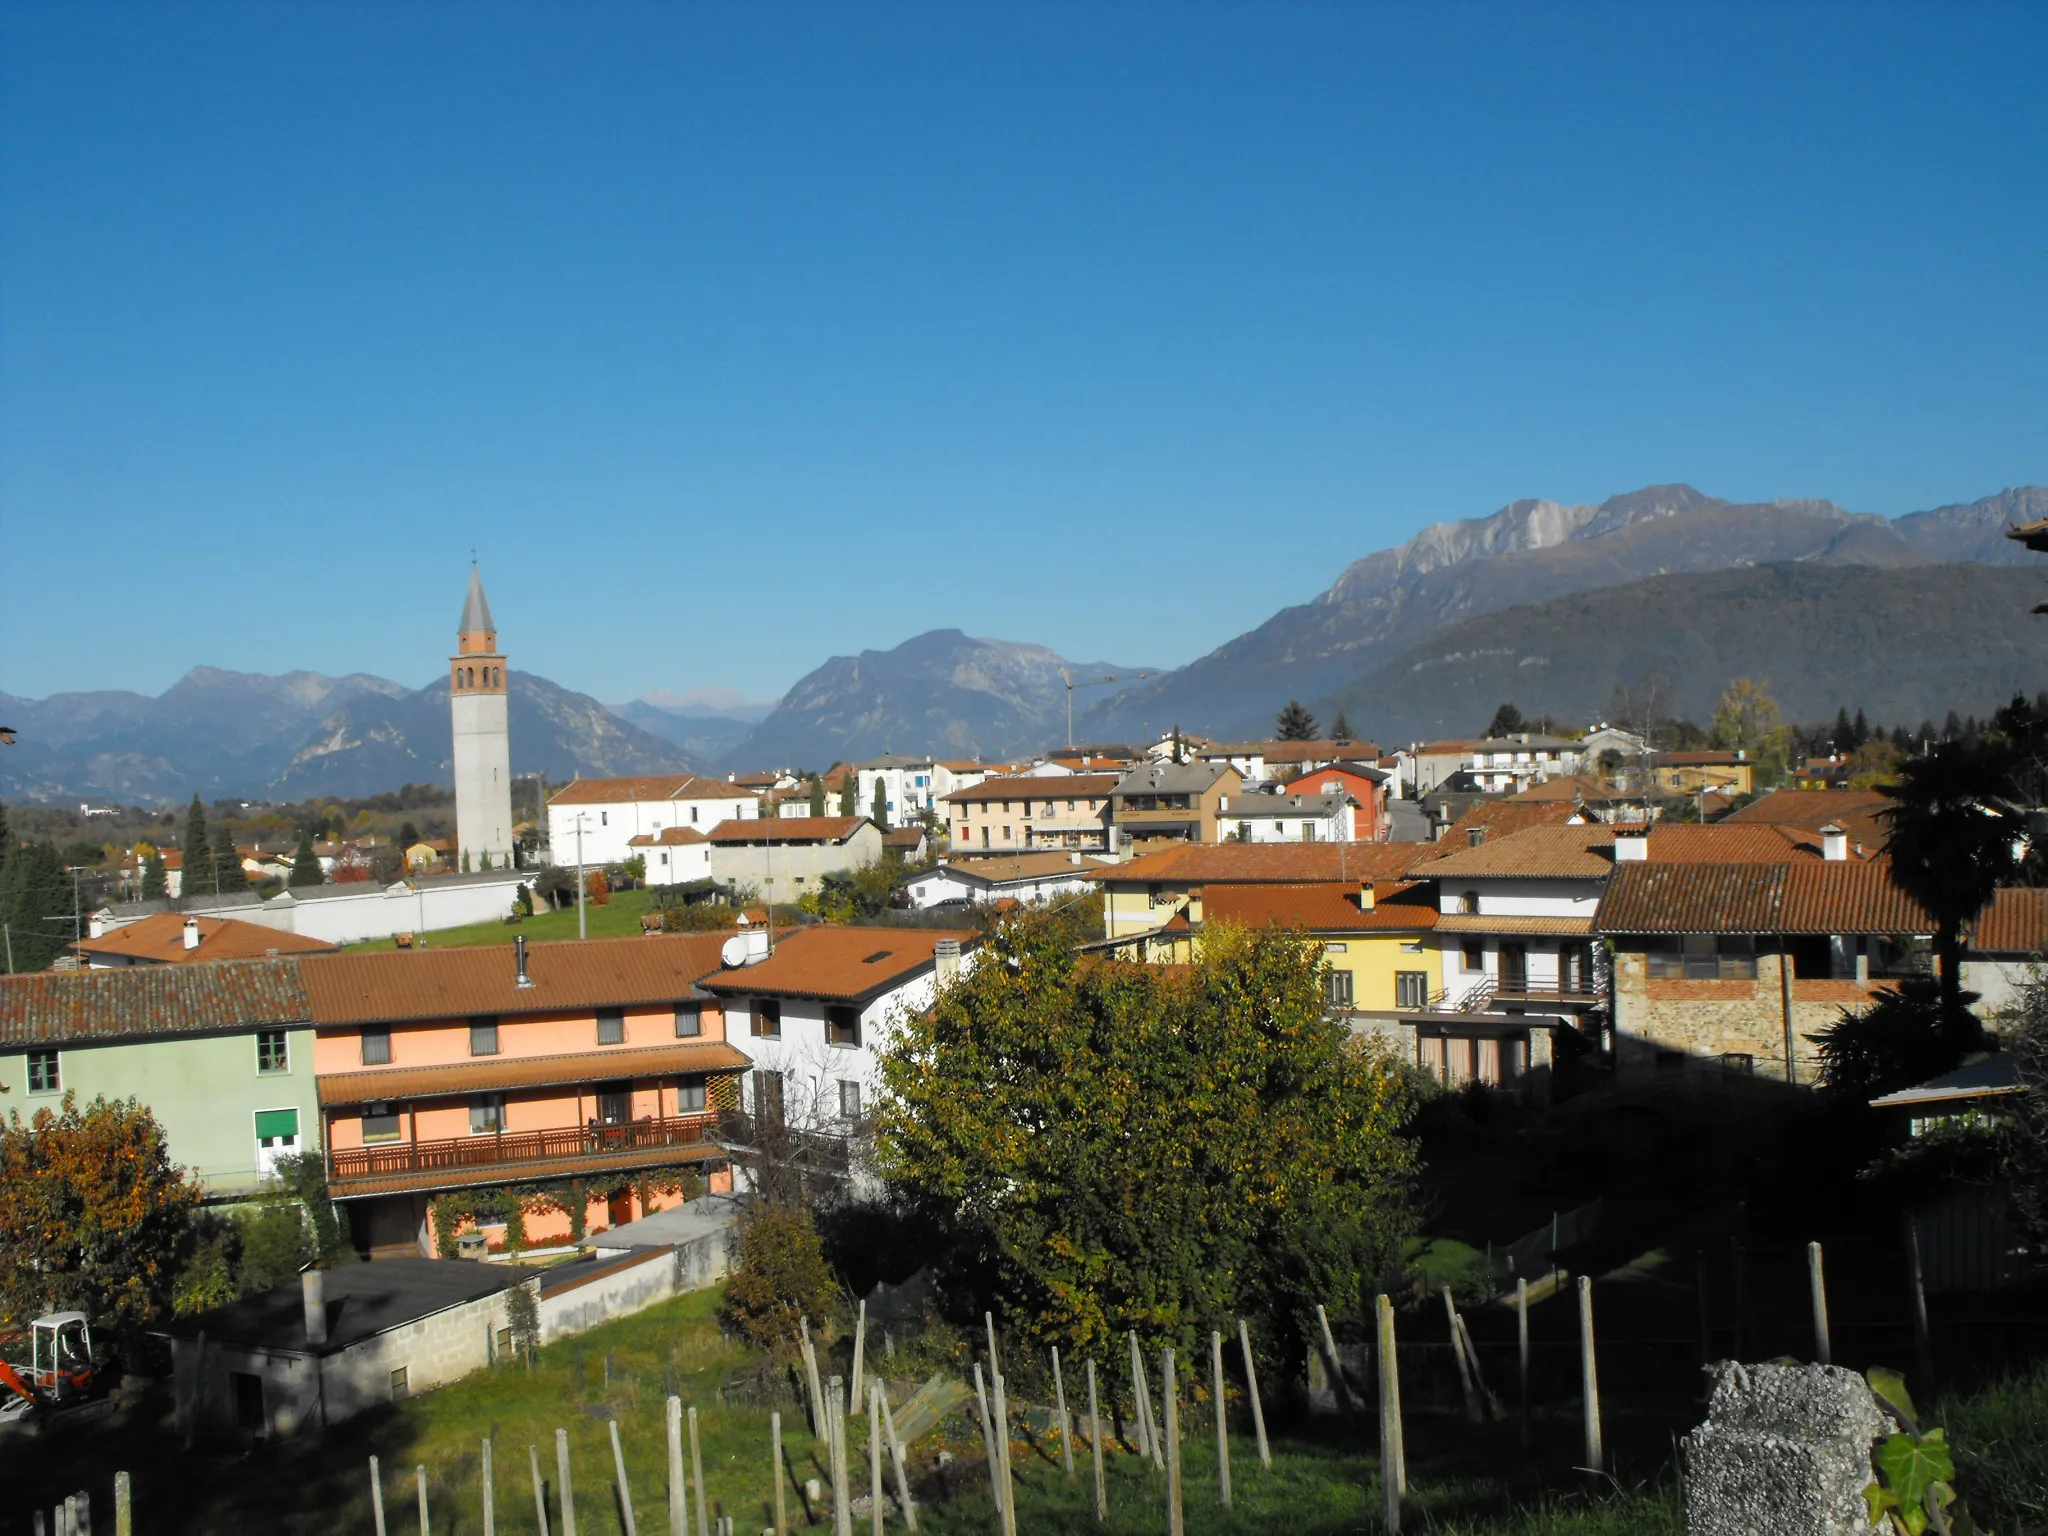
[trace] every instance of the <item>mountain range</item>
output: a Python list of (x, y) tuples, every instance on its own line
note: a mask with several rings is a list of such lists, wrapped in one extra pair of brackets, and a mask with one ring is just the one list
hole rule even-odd
[[(1826, 500), (1732, 502), (1674, 483), (1588, 504), (1519, 500), (1488, 516), (1429, 526), (1401, 545), (1357, 559), (1324, 591), (1185, 666), (1087, 696), (1073, 727), (1081, 741), (1146, 740), (1174, 726), (1211, 735), (1262, 736), (1289, 697), (1344, 710), (1360, 734), (1386, 741), (1475, 731), (1500, 701), (1567, 718), (1599, 715), (1616, 687), (1658, 677), (1679, 712), (1703, 719), (1726, 681), (1744, 675), (1768, 678), (1789, 718), (1811, 719), (1859, 705), (1886, 722), (1981, 709), (2048, 681), (2048, 627), (2027, 612), (2042, 593), (2035, 558), (2003, 536), (2006, 526), (2048, 517), (2048, 487), (2026, 486), (1893, 519), (1850, 512)], [(612, 708), (527, 672), (509, 674), (513, 770), (551, 776), (828, 766), (889, 751), (1007, 759), (1066, 739), (1063, 677), (1130, 676), (1144, 668), (1064, 659), (1043, 646), (934, 630), (880, 650), (828, 659), (771, 707), (723, 690), (651, 694)], [(412, 780), (447, 780), (450, 749), (445, 677), (417, 690), (377, 676), (260, 675), (198, 667), (157, 699), (123, 691), (60, 694), (37, 702), (0, 693), (0, 720), (21, 735), (0, 757), (0, 797), (34, 801), (370, 794)]]

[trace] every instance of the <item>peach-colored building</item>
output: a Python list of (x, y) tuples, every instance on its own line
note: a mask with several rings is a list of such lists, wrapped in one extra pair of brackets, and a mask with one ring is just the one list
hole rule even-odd
[[(703, 1175), (714, 1190), (731, 1188), (726, 1152), (712, 1135), (719, 1110), (737, 1106), (737, 1078), (750, 1062), (726, 1040), (724, 1008), (696, 984), (721, 968), (721, 948), (731, 933), (717, 933), (329, 956), (301, 965), (315, 1023), (314, 1063), (332, 1195), (348, 1210), (358, 1247), (378, 1258), (433, 1250), (429, 1202), (437, 1193), (484, 1188), (580, 1184), (588, 1230), (602, 1230), (675, 1203), (685, 1173)], [(529, 1247), (568, 1237), (573, 1224), (563, 1211), (550, 1210), (526, 1215)]]

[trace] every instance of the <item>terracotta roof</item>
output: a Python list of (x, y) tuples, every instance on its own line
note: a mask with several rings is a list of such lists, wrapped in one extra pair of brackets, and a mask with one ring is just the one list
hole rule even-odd
[(1457, 933), (1586, 936), (1594, 932), (1593, 919), (1562, 916), (1526, 916), (1470, 914), (1442, 914), (1437, 923), (1438, 932)]
[[(1082, 863), (1076, 864), (1069, 852), (1044, 851), (982, 856), (952, 856), (942, 869), (993, 882), (1033, 879), (1064, 873), (1079, 878), (1104, 868), (1102, 861), (1084, 854)], [(939, 868), (919, 872), (926, 874), (941, 872)]]
[(1854, 842), (1860, 842), (1875, 852), (1888, 844), (1888, 828), (1880, 816), (1894, 802), (1876, 790), (1825, 789), (1777, 789), (1729, 814), (1724, 824), (1779, 824), (1816, 830), (1829, 822), (1841, 826)]
[(1969, 927), (1969, 943), (1974, 950), (1987, 953), (2026, 955), (2048, 952), (2048, 890), (2036, 888), (2006, 888), (1998, 891), (1993, 900)]
[(1670, 751), (1658, 755), (1656, 762), (1661, 766), (1721, 766), (1750, 765), (1750, 760), (1740, 753), (1730, 750), (1694, 750), (1690, 751)]
[(548, 805), (604, 804), (692, 799), (746, 799), (752, 792), (728, 781), (684, 774), (586, 779), (574, 781), (549, 797)]
[(139, 1036), (195, 1034), (310, 1025), (313, 1013), (296, 958), (227, 961), (205, 966), (144, 966), (0, 976), (0, 1047)]
[(749, 844), (842, 843), (850, 839), (861, 825), (874, 825), (863, 815), (789, 818), (739, 818), (722, 821), (711, 829), (707, 839), (715, 844), (741, 846)]
[(959, 940), (964, 952), (979, 941), (979, 935), (971, 930), (822, 925), (796, 930), (777, 942), (773, 954), (756, 964), (722, 971), (702, 982), (705, 990), (722, 995), (788, 996), (864, 1002), (933, 966), (936, 944), (943, 939)]
[(1460, 740), (1446, 740), (1424, 744), (1415, 750), (1418, 756), (1428, 756), (1463, 755), (1475, 750), (1479, 744), (1479, 739), (1464, 739)]
[(1781, 864), (1625, 863), (1617, 866), (1595, 916), (1597, 932), (1639, 934), (1727, 933), (1738, 934), (1917, 934), (1933, 930), (1928, 915), (1892, 882), (1888, 860), (1862, 862), (1807, 861)]
[(1440, 856), (1469, 845), (1469, 832), (1476, 827), (1484, 828), (1488, 837), (1501, 836), (1538, 826), (1562, 825), (1576, 813), (1570, 802), (1518, 799), (1479, 803), (1472, 806), (1446, 829), (1442, 838), (1427, 846), (1423, 857)]
[(1396, 881), (1374, 882), (1374, 907), (1362, 910), (1360, 885), (1333, 881), (1219, 886), (1202, 892), (1204, 925), (1223, 922), (1254, 928), (1277, 926), (1319, 933), (1426, 930), (1438, 925), (1435, 896), (1424, 883)]
[(693, 827), (675, 826), (663, 829), (659, 834), (640, 834), (628, 840), (628, 846), (634, 847), (649, 846), (682, 846), (708, 841), (706, 835)]
[(953, 791), (940, 798), (945, 802), (1106, 798), (1123, 776), (1115, 773), (1092, 774), (1024, 775), (986, 779), (978, 784)]
[(913, 847), (926, 840), (928, 835), (924, 828), (914, 826), (887, 830), (883, 834), (884, 847)]
[[(154, 914), (93, 939), (82, 940), (70, 947), (83, 956), (124, 956), (150, 962), (175, 964), (264, 957), (273, 954), (334, 951), (337, 945), (236, 919), (185, 916), (170, 912)], [(188, 920), (198, 924), (200, 945), (189, 950), (184, 947), (184, 926)]]
[(1604, 878), (1613, 867), (1610, 849), (1614, 833), (1605, 825), (1591, 824), (1576, 826), (1537, 826), (1506, 835), (1490, 834), (1478, 847), (1464, 846), (1414, 861), (1414, 873), (1435, 878), (1502, 877), (1517, 878)]
[(1511, 797), (1515, 803), (1524, 804), (1557, 801), (1572, 803), (1579, 800), (1602, 802), (1628, 797), (1619, 795), (1605, 781), (1594, 775), (1575, 774), (1555, 776), (1535, 783)]
[(1258, 756), (1271, 763), (1335, 760), (1363, 756), (1375, 758), (1379, 755), (1376, 744), (1354, 740), (1319, 739), (1315, 740), (1276, 740), (1202, 743), (1197, 755), (1209, 758), (1232, 756)]
[(1208, 885), (1250, 883), (1386, 880), (1402, 878), (1415, 858), (1416, 845), (1368, 843), (1228, 843), (1183, 845), (1096, 871), (1095, 878), (1107, 882), (1165, 882)]
[(517, 987), (514, 949), (504, 944), (394, 952), (341, 953), (303, 962), (304, 985), (315, 1019), (323, 1026), (492, 1014), (515, 1015), (686, 999), (700, 979), (721, 968), (720, 948), (732, 931), (533, 944), (527, 948), (530, 988)]
[[(1648, 862), (1774, 863), (1823, 859), (1824, 852), (1820, 837), (1798, 826), (1744, 824), (1729, 819), (1718, 823), (1656, 823), (1647, 834)], [(1849, 858), (1858, 862), (1876, 856), (1867, 851), (1859, 856), (1852, 847)]]
[(752, 1063), (743, 1053), (724, 1041), (695, 1042), (528, 1057), (471, 1059), (433, 1066), (373, 1068), (318, 1076), (317, 1089), (321, 1105), (344, 1105), (393, 1100), (453, 1096), (481, 1092), (663, 1076), (682, 1073), (716, 1073), (746, 1070)]

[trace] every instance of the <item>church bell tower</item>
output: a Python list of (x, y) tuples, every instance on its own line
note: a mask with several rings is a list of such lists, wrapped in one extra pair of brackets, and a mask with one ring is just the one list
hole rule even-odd
[(458, 652), (451, 660), (450, 690), (458, 852), (454, 856), (459, 869), (466, 858), (468, 869), (511, 868), (514, 859), (505, 656), (498, 651), (496, 630), (475, 565), (458, 634)]

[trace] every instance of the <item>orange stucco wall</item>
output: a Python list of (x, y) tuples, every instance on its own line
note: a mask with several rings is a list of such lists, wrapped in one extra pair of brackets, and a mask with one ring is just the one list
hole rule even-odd
[[(565, 1014), (499, 1016), (497, 1057), (472, 1058), (468, 1017), (396, 1023), (390, 1026), (392, 1067), (416, 1067), (485, 1060), (578, 1053), (598, 1049), (594, 1009)], [(316, 1075), (367, 1070), (361, 1060), (361, 1030), (352, 1026), (316, 1030), (313, 1065)], [(675, 1043), (673, 1007), (661, 1005), (625, 1009), (623, 1049)], [(717, 1041), (725, 1039), (723, 1014), (717, 1004), (705, 1004), (700, 1012), (701, 1040)]]

